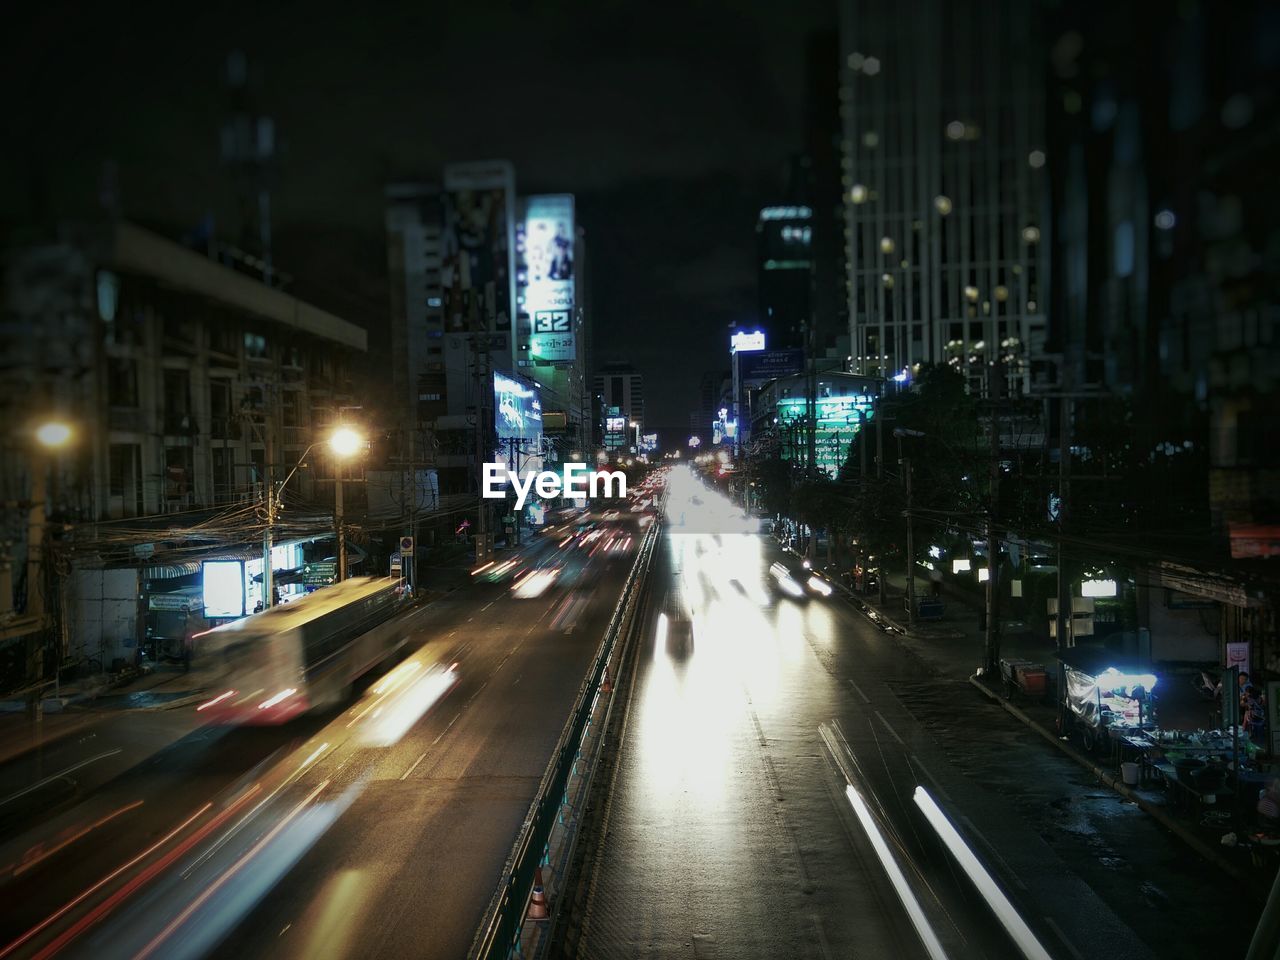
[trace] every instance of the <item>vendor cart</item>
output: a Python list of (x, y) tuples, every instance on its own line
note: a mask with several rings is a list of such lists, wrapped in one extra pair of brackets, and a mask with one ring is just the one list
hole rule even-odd
[(1126, 735), (1156, 729), (1155, 701), (1153, 692), (1158, 679), (1142, 666), (1117, 660), (1114, 655), (1102, 648), (1076, 647), (1062, 653), (1061, 720), (1064, 734), (1075, 735), (1087, 751), (1092, 751), (1115, 735)]
[(1043, 665), (1026, 659), (1004, 658), (1000, 660), (1000, 672), (1006, 699), (1012, 699), (1016, 693), (1042, 700), (1046, 695), (1048, 688), (1047, 674)]

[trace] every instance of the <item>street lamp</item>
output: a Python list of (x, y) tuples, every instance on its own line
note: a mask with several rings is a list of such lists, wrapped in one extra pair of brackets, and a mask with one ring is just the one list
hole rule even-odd
[[(335, 522), (337, 542), (337, 582), (346, 580), (346, 551), (345, 534), (343, 526), (343, 481), (339, 466), (335, 465)], [(364, 439), (354, 430), (349, 427), (339, 427), (331, 436), (329, 441), (332, 452), (340, 459), (347, 459), (356, 453), (364, 443)]]
[(35, 430), (35, 436), (40, 445), (47, 449), (54, 450), (65, 447), (72, 438), (72, 428), (64, 422), (52, 420), (41, 423)]
[[(307, 446), (283, 482), (274, 491), (269, 484), (266, 490), (267, 517), (263, 537), (262, 605), (264, 609), (272, 606), (274, 594), (272, 560), (274, 522), (281, 505), (285, 488), (299, 468), (303, 466), (312, 450), (323, 441), (315, 441)], [(335, 467), (335, 523), (338, 561), (337, 580), (345, 579), (346, 568), (345, 541), (342, 524), (343, 506), (343, 487), (339, 472)], [(339, 427), (328, 439), (329, 447), (336, 457), (344, 459), (358, 452), (365, 442), (359, 433), (348, 427)]]
[[(29, 635), (27, 642), (27, 678), (30, 683), (39, 683), (44, 677), (44, 648), (40, 638), (44, 636), (45, 601), (43, 567), (44, 542), (48, 517), (47, 473), (53, 454), (69, 445), (74, 436), (72, 427), (64, 421), (50, 419), (41, 422), (34, 428), (34, 436), (38, 447), (47, 452), (47, 456), (33, 455), (31, 465), (31, 488), (27, 544), (27, 593), (26, 614), (35, 620), (38, 628)], [(38, 704), (38, 690), (35, 695)]]

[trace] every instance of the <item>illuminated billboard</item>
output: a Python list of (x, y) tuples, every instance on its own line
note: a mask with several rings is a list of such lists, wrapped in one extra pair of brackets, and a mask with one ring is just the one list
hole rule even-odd
[(524, 203), (524, 214), (520, 241), (521, 336), (528, 338), (528, 359), (538, 363), (572, 362), (576, 356), (574, 320), (575, 301), (574, 199), (572, 195), (530, 196)]
[(653, 452), (657, 450), (658, 446), (658, 435), (654, 433), (652, 434), (646, 434), (642, 435), (639, 449), (642, 452)]
[(494, 388), (495, 429), (500, 440), (541, 438), (542, 434), (542, 415), (539, 393), (535, 387), (521, 380), (517, 380), (498, 372), (493, 373)]
[(512, 330), (515, 271), (514, 231), (515, 201), (514, 169), (506, 160), (446, 165), (444, 173), (441, 279), (446, 330), (457, 332)]
[(731, 335), (731, 353), (740, 353), (761, 351), (765, 350), (765, 333), (761, 331), (748, 332), (739, 330)]
[(628, 419), (624, 416), (608, 416), (605, 421), (605, 449), (610, 450), (621, 449), (627, 445)]
[(245, 615), (246, 593), (244, 560), (209, 560), (202, 563), (202, 587), (204, 614), (206, 618), (240, 617)]

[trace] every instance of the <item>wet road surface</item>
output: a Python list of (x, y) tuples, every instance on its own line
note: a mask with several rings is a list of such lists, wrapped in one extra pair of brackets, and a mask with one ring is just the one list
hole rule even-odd
[[(296, 723), (261, 730), (206, 727), (189, 734), (105, 783), (94, 783), (72, 807), (10, 838), (0, 848), (8, 907), (0, 919), (0, 955), (196, 957), (207, 954), (250, 956), (456, 957), (465, 954), (619, 595), (635, 545), (594, 555), (548, 538), (528, 553), (565, 565), (561, 583), (539, 597), (515, 598), (511, 582), (480, 583), (410, 615), (405, 625), (417, 650), (390, 671), (372, 679), (356, 702), (342, 713), (307, 717)], [(617, 523), (620, 544), (634, 523)]]
[[(834, 720), (847, 740), (864, 795), (894, 849), (911, 865), (905, 873), (942, 948), (948, 956), (1007, 956), (1014, 948), (926, 824), (914, 794), (923, 785), (1001, 884), (1051, 956), (1202, 956), (1209, 940), (1222, 949), (1223, 917), (1241, 913), (1239, 895), (1136, 809), (1108, 793), (964, 684), (944, 682), (837, 596), (793, 598), (778, 590), (769, 565), (786, 559), (766, 537), (714, 526), (681, 525), (677, 511), (659, 556), (649, 622), (639, 649), (633, 692), (600, 831), (582, 841), (594, 847), (570, 950), (579, 957), (913, 956), (926, 951), (847, 797), (818, 727)], [(1233, 941), (1247, 941), (1253, 915)], [(714, 507), (717, 494), (702, 490), (698, 496)]]

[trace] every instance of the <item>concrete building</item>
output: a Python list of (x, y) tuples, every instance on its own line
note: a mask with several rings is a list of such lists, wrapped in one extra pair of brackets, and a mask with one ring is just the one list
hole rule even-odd
[(1047, 267), (1042, 232), (1046, 184), (1043, 119), (1042, 48), (1035, 42), (1037, 5), (1014, 0), (927, 0), (922, 4), (885, 5), (871, 0), (851, 0), (840, 5), (841, 102), (848, 300), (854, 372), (891, 378), (919, 363), (949, 363), (962, 372), (975, 392), (985, 393), (988, 363), (998, 360), (1007, 376), (1006, 395), (1023, 393), (1049, 376), (1044, 360)]
[[(14, 592), (4, 588), (0, 611), (31, 609), (44, 596), (62, 603), (66, 632), (59, 638), (58, 663), (72, 656), (111, 662), (132, 657), (142, 629), (139, 596), (177, 584), (199, 572), (201, 558), (228, 554), (246, 560), (250, 605), (254, 557), (261, 574), (263, 525), (257, 509), (267, 476), (279, 482), (357, 401), (350, 366), (367, 349), (364, 329), (131, 223), (116, 221), (68, 227), (11, 245), (4, 275), (4, 321), (0, 328), (0, 406), (9, 429), (0, 439), (0, 500), (42, 511), (56, 534), (45, 564), (27, 564), (31, 529), (25, 514), (7, 509), (2, 539), (13, 543)], [(330, 535), (333, 466), (320, 446), (290, 480), (286, 500), (288, 517), (272, 567), (291, 568), (302, 560), (301, 542)], [(71, 440), (61, 452), (40, 452), (30, 434), (35, 424), (52, 417), (71, 426)], [(108, 594), (120, 600), (108, 627), (102, 613)], [(96, 596), (91, 614), (81, 601)]]
[[(604, 409), (618, 408), (618, 416), (626, 418), (628, 431), (632, 434), (644, 432), (644, 396), (642, 375), (627, 361), (610, 361), (603, 364), (593, 379), (593, 393), (600, 397)], [(633, 437), (627, 443), (635, 443)]]
[(392, 184), (385, 189), (388, 272), (391, 313), (388, 336), (379, 345), (386, 361), (384, 385), (398, 404), (414, 411), (417, 421), (427, 423), (446, 412), (444, 362), (444, 294), (441, 275), (443, 243), (443, 202), (439, 185), (427, 183)]

